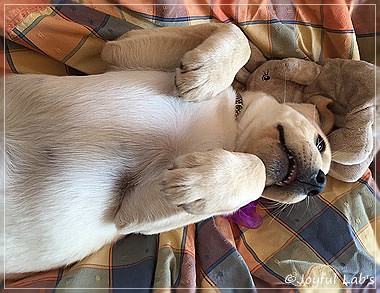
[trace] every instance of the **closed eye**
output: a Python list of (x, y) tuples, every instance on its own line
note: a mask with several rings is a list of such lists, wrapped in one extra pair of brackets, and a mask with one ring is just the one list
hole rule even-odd
[(319, 135), (318, 134), (316, 141), (316, 145), (319, 152), (322, 153), (325, 151), (326, 147), (326, 145), (324, 139)]

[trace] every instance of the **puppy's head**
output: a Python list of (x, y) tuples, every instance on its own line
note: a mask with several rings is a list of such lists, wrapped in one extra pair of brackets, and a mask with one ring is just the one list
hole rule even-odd
[(237, 147), (238, 151), (257, 155), (263, 162), (266, 168), (266, 187), (263, 194), (264, 198), (284, 203), (295, 203), (304, 199), (308, 196), (314, 196), (322, 192), (326, 183), (326, 175), (329, 170), (331, 161), (331, 151), (327, 139), (319, 125), (319, 115), (314, 105), (306, 104), (293, 104), (279, 103), (273, 98), (265, 94), (246, 92), (243, 97), (247, 107), (241, 114), (239, 122), (239, 135)]

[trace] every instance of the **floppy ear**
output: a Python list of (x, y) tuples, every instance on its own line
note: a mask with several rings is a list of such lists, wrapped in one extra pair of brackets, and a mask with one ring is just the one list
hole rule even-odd
[[(332, 130), (334, 123), (334, 116), (332, 112), (328, 109), (328, 105), (333, 101), (322, 96), (315, 96), (308, 100), (311, 103), (286, 103), (300, 113), (308, 119), (317, 123), (320, 127), (324, 134), (328, 134)], [(311, 99), (314, 98), (316, 99)]]
[(309, 120), (314, 122), (318, 124), (320, 126), (321, 124), (320, 117), (318, 113), (315, 105), (303, 103), (287, 103), (285, 104), (291, 107), (295, 110), (300, 113)]
[(318, 112), (320, 116), (320, 126), (323, 132), (327, 135), (333, 129), (334, 123), (334, 115), (332, 111), (328, 108), (329, 105), (333, 103), (334, 102), (330, 99), (320, 95), (316, 95), (311, 97), (307, 100), (307, 103), (310, 103), (316, 106)]
[(303, 85), (309, 85), (313, 83), (319, 75), (321, 70), (321, 66), (311, 61), (306, 61), (301, 59), (295, 58), (287, 58), (280, 61), (284, 65), (276, 68), (276, 73), (286, 80), (291, 81)]

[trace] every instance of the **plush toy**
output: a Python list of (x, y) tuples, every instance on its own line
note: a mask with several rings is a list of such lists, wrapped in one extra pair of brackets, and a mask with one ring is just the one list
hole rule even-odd
[(271, 95), (281, 102), (309, 103), (314, 104), (317, 108), (324, 107), (329, 110), (330, 117), (322, 117), (322, 129), (328, 136), (333, 155), (331, 168), (329, 175), (342, 181), (351, 182), (358, 180), (364, 173), (373, 159), (374, 151), (373, 143), (374, 139), (373, 129), (375, 104), (375, 66), (364, 61), (341, 59), (327, 59), (317, 62), (308, 61), (296, 58), (288, 58), (280, 60), (266, 60), (264, 56), (259, 54), (258, 49), (251, 46), (253, 56), (256, 60), (254, 64), (251, 60), (244, 66), (253, 73), (240, 75), (245, 82), (246, 90), (262, 91)]
[(261, 216), (260, 215), (256, 213), (257, 200), (253, 201), (246, 205), (242, 207), (234, 213), (230, 215), (226, 216), (227, 219), (239, 225), (244, 227), (253, 229), (257, 228), (261, 225), (263, 220)]
[[(328, 136), (333, 156), (329, 175), (341, 181), (350, 182), (358, 180), (366, 171), (374, 157), (374, 135), (373, 130), (375, 106), (375, 66), (364, 61), (341, 59), (326, 59), (322, 61), (316, 62), (295, 58), (288, 58), (280, 60), (267, 60), (256, 46), (251, 43), (251, 57), (249, 61), (236, 77), (238, 83), (234, 84), (240, 91), (244, 85), (247, 90), (260, 91), (270, 94), (280, 102), (307, 103), (314, 104), (318, 110), (322, 107), (330, 111), (318, 111), (322, 113), (327, 113), (324, 117), (320, 117), (322, 129)], [(256, 201), (238, 210), (238, 211), (227, 219), (240, 225), (251, 228), (256, 228), (261, 222), (260, 217), (256, 212)]]

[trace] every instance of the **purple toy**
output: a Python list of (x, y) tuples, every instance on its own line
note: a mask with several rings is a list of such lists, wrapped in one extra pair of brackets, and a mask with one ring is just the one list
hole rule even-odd
[(226, 216), (227, 219), (239, 225), (244, 227), (253, 229), (257, 228), (261, 225), (263, 220), (261, 216), (260, 215), (256, 213), (257, 200), (253, 201), (246, 205), (242, 207), (234, 213), (230, 215)]

